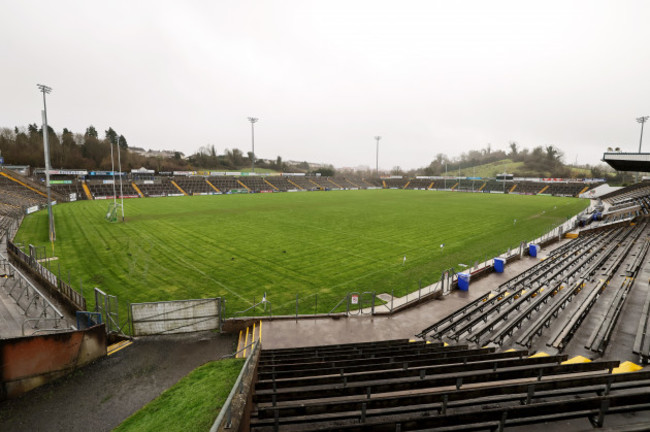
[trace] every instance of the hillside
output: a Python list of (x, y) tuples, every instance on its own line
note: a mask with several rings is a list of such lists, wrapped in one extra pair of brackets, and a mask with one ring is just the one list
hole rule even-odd
[[(524, 162), (515, 162), (510, 159), (504, 159), (498, 161), (467, 168), (461, 168), (460, 173), (461, 176), (476, 177), (494, 177), (498, 174), (505, 172), (521, 177), (553, 177), (551, 171), (546, 171), (527, 169)], [(591, 177), (591, 170), (585, 168), (581, 168), (569, 166), (565, 166), (570, 172), (570, 178), (576, 178)], [(450, 169), (449, 174), (455, 175)]]

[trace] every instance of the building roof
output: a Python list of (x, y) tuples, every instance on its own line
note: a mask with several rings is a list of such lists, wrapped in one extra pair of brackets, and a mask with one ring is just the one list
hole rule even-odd
[(602, 160), (618, 171), (631, 171), (650, 172), (650, 153), (635, 153), (613, 152), (605, 152)]

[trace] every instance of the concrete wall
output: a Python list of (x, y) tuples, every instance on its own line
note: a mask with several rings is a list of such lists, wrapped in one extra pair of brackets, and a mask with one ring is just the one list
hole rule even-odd
[(80, 367), (106, 355), (106, 339), (105, 328), (103, 324), (84, 330), (35, 336), (6, 339), (0, 340), (0, 400), (16, 397), (30, 390), (69, 373)]
[(181, 333), (218, 329), (220, 325), (220, 317), (221, 303), (220, 298), (188, 300), (142, 303), (131, 303), (131, 319), (134, 336)]

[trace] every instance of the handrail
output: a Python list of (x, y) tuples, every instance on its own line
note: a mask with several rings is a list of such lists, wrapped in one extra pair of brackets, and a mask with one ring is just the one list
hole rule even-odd
[[(221, 357), (221, 359), (232, 358), (236, 357), (237, 355), (238, 354), (246, 350), (257, 342), (257, 340), (250, 343), (244, 347), (234, 353), (230, 354), (227, 354)], [(252, 356), (252, 352), (251, 350), (251, 354)]]
[[(54, 320), (55, 328), (49, 329), (41, 329), (37, 330), (33, 334), (40, 332), (49, 331), (65, 331), (74, 330), (74, 327), (69, 326), (65, 328), (59, 328), (55, 326), (59, 326), (59, 321), (63, 321), (66, 325), (68, 324), (66, 318), (47, 318), (40, 317), (36, 318), (29, 318), (24, 320), (22, 324), (22, 335), (25, 336), (25, 328), (26, 324), (30, 322), (34, 322), (37, 324), (42, 321)], [(36, 329), (33, 326), (32, 329)]]
[(272, 315), (271, 309), (272, 310), (271, 302), (267, 300), (263, 300), (255, 304), (254, 304), (246, 310), (240, 311), (235, 312), (235, 314), (242, 314), (249, 311), (249, 310), (253, 309), (258, 306), (268, 303), (269, 305), (269, 314)]
[(59, 317), (59, 319), (63, 319), (64, 315), (49, 301), (48, 297), (44, 295), (32, 284), (30, 280), (21, 273), (16, 267), (12, 265), (6, 257), (0, 253), (0, 259), (5, 261), (7, 265), (8, 265), (12, 268), (14, 272), (20, 276), (22, 280), (24, 280), (41, 298), (47, 302), (48, 306), (52, 308)]
[(56, 291), (62, 294), (72, 305), (80, 310), (86, 310), (86, 301), (84, 297), (70, 286), (68, 284), (57, 278), (57, 276), (38, 262), (33, 259), (18, 247), (12, 241), (7, 241), (7, 250), (14, 255), (16, 259), (24, 264), (30, 269), (32, 270)]
[(261, 348), (261, 341), (256, 341), (250, 356), (246, 360), (234, 385), (229, 395), (221, 409), (215, 421), (210, 429), (210, 432), (217, 432), (219, 428), (225, 420), (226, 422), (225, 428), (229, 428), (232, 427), (232, 404), (236, 395), (243, 393), (244, 388), (243, 379), (249, 372), (253, 362), (253, 359)]

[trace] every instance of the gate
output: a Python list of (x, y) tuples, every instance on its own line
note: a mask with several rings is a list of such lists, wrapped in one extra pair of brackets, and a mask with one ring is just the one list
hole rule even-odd
[(131, 316), (133, 336), (180, 333), (220, 329), (221, 319), (221, 299), (217, 298), (203, 299), (142, 303), (131, 303)]
[(446, 270), (442, 273), (441, 278), (442, 295), (448, 295), (451, 291), (452, 286), (454, 281), (457, 279), (455, 270), (453, 268)]
[(104, 323), (106, 324), (106, 333), (122, 333), (119, 323), (119, 311), (118, 298), (112, 295), (108, 295), (98, 288), (94, 288), (95, 300), (95, 312), (100, 313)]

